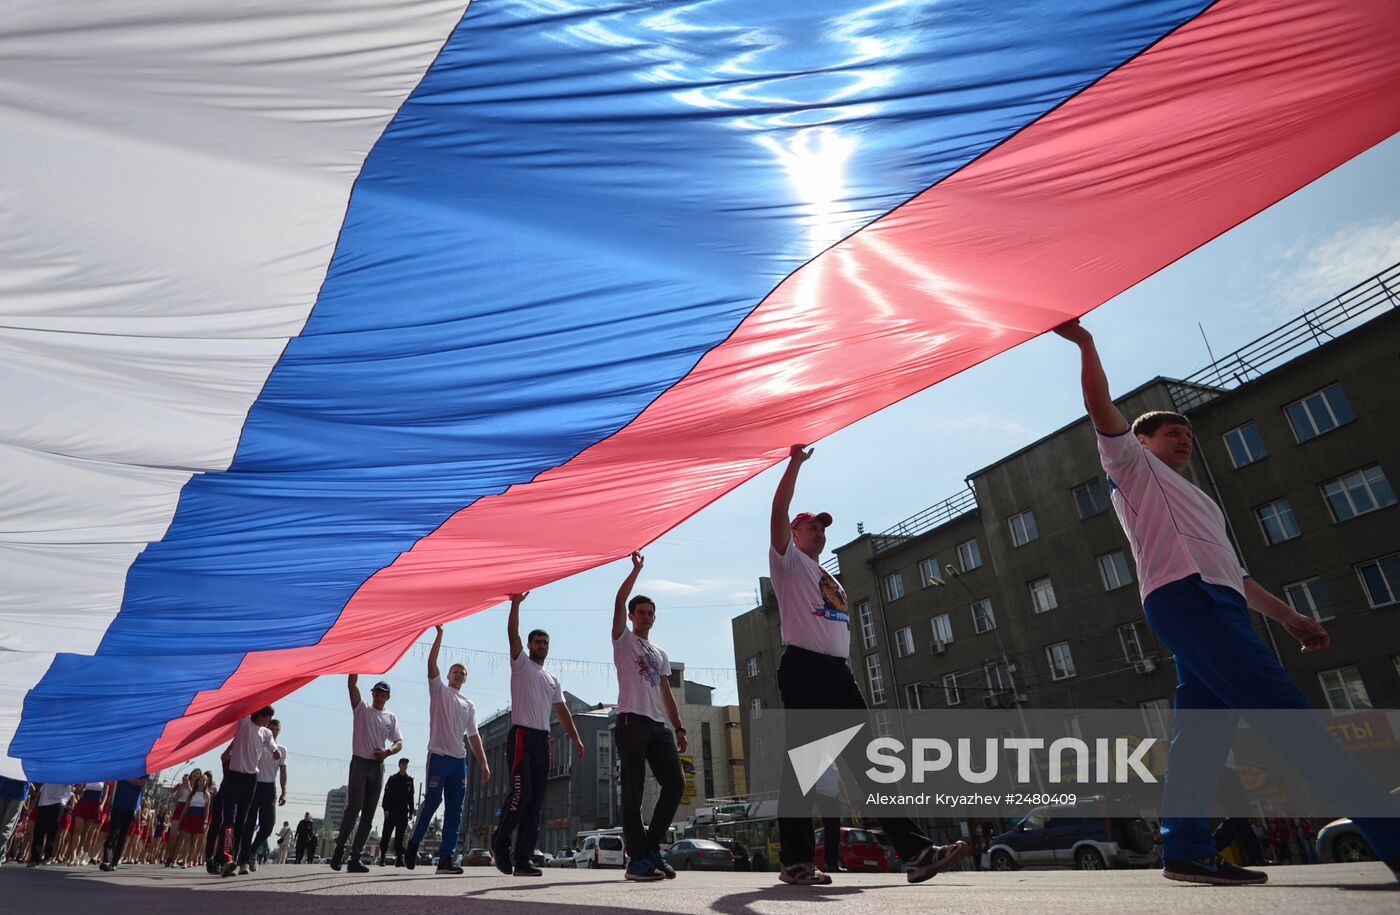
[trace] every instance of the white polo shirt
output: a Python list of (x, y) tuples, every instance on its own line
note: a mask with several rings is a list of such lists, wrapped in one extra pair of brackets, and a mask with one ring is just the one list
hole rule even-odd
[(1142, 599), (1160, 587), (1198, 573), (1204, 581), (1231, 589), (1243, 595), (1246, 572), (1229, 540), (1223, 511), (1204, 492), (1148, 451), (1129, 430), (1117, 436), (1096, 435), (1102, 464), (1109, 477), (1111, 497), (1118, 518), (1127, 535), (1137, 567)]
[(512, 661), (511, 686), (511, 724), (534, 729), (549, 731), (553, 704), (564, 701), (559, 679), (542, 665), (536, 663), (531, 660), (527, 649), (522, 649), (520, 655)]
[(429, 709), (429, 736), (428, 751), (433, 754), (457, 758), (465, 757), (464, 736), (478, 736), (474, 704), (457, 690), (453, 689), (439, 677), (429, 679), (430, 704)]
[(257, 781), (263, 783), (273, 783), (277, 780), (278, 769), (286, 767), (286, 749), (273, 737), (272, 745), (274, 753), (265, 754), (260, 758), (258, 772)]
[(268, 728), (256, 725), (250, 717), (244, 716), (239, 721), (233, 742), (229, 765), (230, 771), (256, 775), (259, 770), (261, 756), (265, 753), (270, 755), (274, 753), (274, 745), (271, 732)]
[(352, 742), (352, 754), (365, 759), (375, 759), (374, 751), (402, 740), (396, 716), (387, 709), (380, 711), (362, 700), (354, 710)]

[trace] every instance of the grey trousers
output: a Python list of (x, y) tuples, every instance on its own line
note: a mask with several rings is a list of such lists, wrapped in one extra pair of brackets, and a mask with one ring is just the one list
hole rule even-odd
[(5, 851), (26, 801), (21, 799), (0, 799), (0, 861), (5, 860)]
[[(383, 762), (352, 755), (347, 786), (347, 805), (341, 821), (336, 844), (337, 850), (344, 849), (351, 831), (355, 830), (352, 852), (356, 857), (361, 853), (369, 837), (383, 782)], [(357, 818), (360, 823), (355, 829)]]

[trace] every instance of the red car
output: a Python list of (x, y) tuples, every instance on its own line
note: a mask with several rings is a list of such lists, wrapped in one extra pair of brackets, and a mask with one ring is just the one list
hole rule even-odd
[(490, 851), (484, 848), (472, 848), (464, 856), (462, 862), (463, 866), (489, 866), (494, 862)]
[[(841, 827), (840, 860), (848, 871), (889, 872), (889, 865), (884, 847), (869, 830), (856, 827)], [(814, 863), (819, 869), (826, 869), (825, 856), (824, 830), (818, 829), (816, 833), (816, 855)]]

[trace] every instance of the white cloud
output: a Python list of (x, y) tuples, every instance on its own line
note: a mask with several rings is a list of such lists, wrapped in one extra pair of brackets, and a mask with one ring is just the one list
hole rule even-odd
[(1400, 261), (1400, 218), (1357, 223), (1344, 227), (1327, 237), (1304, 236), (1279, 255), (1276, 264), (1264, 274), (1263, 290), (1267, 297), (1256, 303), (1258, 311), (1274, 316), (1291, 317), (1306, 309), (1320, 305), (1328, 299)]
[(659, 594), (692, 594), (701, 592), (702, 588), (697, 585), (663, 579), (650, 578), (645, 581), (645, 588)]

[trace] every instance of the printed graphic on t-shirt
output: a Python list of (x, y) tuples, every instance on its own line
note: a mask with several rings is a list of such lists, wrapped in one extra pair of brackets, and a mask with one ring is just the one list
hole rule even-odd
[(813, 615), (819, 616), (833, 622), (848, 623), (849, 619), (846, 596), (840, 585), (824, 567), (821, 571), (820, 587), (823, 599), (823, 607), (813, 611)]
[(653, 687), (658, 686), (661, 678), (660, 672), (661, 658), (660, 653), (645, 640), (639, 638), (635, 640), (640, 653), (637, 659), (638, 673), (647, 684)]

